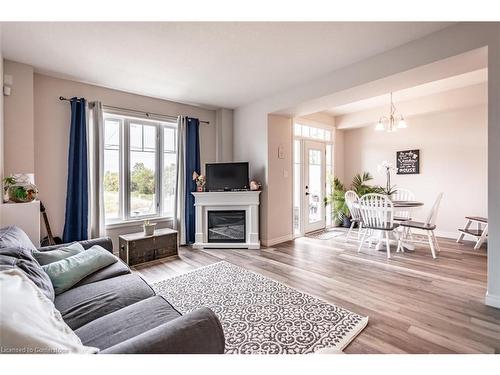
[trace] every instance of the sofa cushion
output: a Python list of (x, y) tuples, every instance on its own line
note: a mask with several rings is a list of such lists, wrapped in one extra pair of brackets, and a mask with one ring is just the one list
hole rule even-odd
[(118, 261), (112, 264), (97, 271), (86, 277), (76, 284), (74, 287), (77, 287), (99, 281), (123, 275), (130, 274), (131, 272), (128, 266), (122, 261), (119, 258)]
[(37, 250), (33, 251), (33, 256), (38, 262), (42, 266), (62, 260), (77, 254), (85, 250), (81, 244), (75, 241), (74, 243), (60, 247), (60, 248), (48, 251), (39, 251)]
[(48, 274), (54, 287), (55, 294), (57, 295), (69, 289), (84, 278), (101, 269), (117, 262), (118, 258), (106, 250), (96, 244), (92, 248), (61, 260), (43, 266), (44, 271)]
[(63, 320), (59, 312), (55, 309), (54, 305), (28, 277), (20, 269), (11, 269), (0, 272), (0, 293), (2, 305), (0, 313), (0, 345), (2, 353), (54, 354), (65, 353), (95, 353), (99, 351), (95, 348), (83, 346), (80, 339), (67, 325)]
[(19, 248), (2, 248), (0, 251), (0, 271), (17, 268), (24, 272), (27, 277), (52, 301), (54, 300), (55, 293), (49, 276), (44, 272), (42, 268), (34, 258), (30, 250)]
[(0, 228), (0, 248), (20, 248), (27, 249), (32, 251), (37, 250), (27, 235), (23, 230), (16, 226), (7, 226), (9, 227)]
[(73, 288), (55, 297), (55, 306), (61, 313), (65, 321), (72, 329), (76, 329), (96, 319), (154, 295), (154, 292), (148, 284), (138, 276), (133, 274), (129, 274), (88, 284)]
[(84, 344), (102, 349), (108, 348), (121, 342), (145, 332), (162, 324), (179, 317), (181, 314), (176, 310), (164, 299), (160, 296), (154, 296), (123, 308), (112, 313), (99, 318), (81, 327), (75, 331)]

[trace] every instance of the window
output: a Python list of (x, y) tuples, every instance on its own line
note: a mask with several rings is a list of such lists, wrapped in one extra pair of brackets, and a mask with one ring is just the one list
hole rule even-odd
[(315, 127), (299, 124), (295, 123), (294, 126), (294, 136), (298, 137), (309, 138), (329, 142), (331, 141), (331, 131), (326, 129)]
[(104, 166), (103, 177), (105, 216), (106, 224), (110, 224), (147, 218), (162, 217), (172, 217), (174, 209), (176, 164), (176, 140), (177, 124), (173, 121), (160, 121), (109, 113), (104, 113)]

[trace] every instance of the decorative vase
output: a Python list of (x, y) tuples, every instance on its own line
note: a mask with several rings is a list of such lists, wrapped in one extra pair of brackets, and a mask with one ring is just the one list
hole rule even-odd
[(143, 225), (144, 233), (145, 236), (150, 236), (154, 235), (156, 225), (158, 225), (155, 223), (151, 223), (149, 224), (145, 224)]
[(203, 192), (204, 191), (204, 187), (202, 186), (197, 186), (197, 192)]

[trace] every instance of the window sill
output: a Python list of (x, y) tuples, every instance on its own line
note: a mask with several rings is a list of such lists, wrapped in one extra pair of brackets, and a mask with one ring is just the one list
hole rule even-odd
[(171, 221), (175, 220), (174, 219), (173, 217), (154, 217), (156, 218), (141, 219), (137, 219), (125, 221), (115, 222), (108, 224), (105, 225), (106, 230), (110, 230), (124, 227), (139, 226), (143, 224), (145, 220), (147, 220), (151, 223), (161, 223)]

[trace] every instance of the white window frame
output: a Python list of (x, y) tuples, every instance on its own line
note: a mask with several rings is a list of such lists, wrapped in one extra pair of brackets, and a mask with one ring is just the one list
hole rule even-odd
[[(163, 205), (164, 201), (163, 196), (164, 192), (162, 187), (164, 160), (164, 139), (163, 134), (165, 128), (174, 128), (177, 132), (177, 123), (175, 118), (158, 118), (152, 119), (138, 114), (131, 115), (127, 113), (114, 110), (108, 111), (104, 108), (104, 127), (107, 120), (113, 120), (118, 121), (120, 125), (119, 164), (119, 174), (120, 178), (119, 195), (119, 217), (109, 220), (105, 218), (105, 224), (106, 228), (110, 228), (129, 225), (146, 220), (158, 221), (172, 219), (172, 216), (163, 215), (164, 209)], [(146, 126), (154, 126), (156, 131), (155, 174), (155, 213), (136, 216), (131, 216), (131, 190), (130, 192), (131, 173), (130, 158), (131, 160), (130, 135), (130, 127), (131, 123)], [(177, 153), (176, 145), (173, 153)]]

